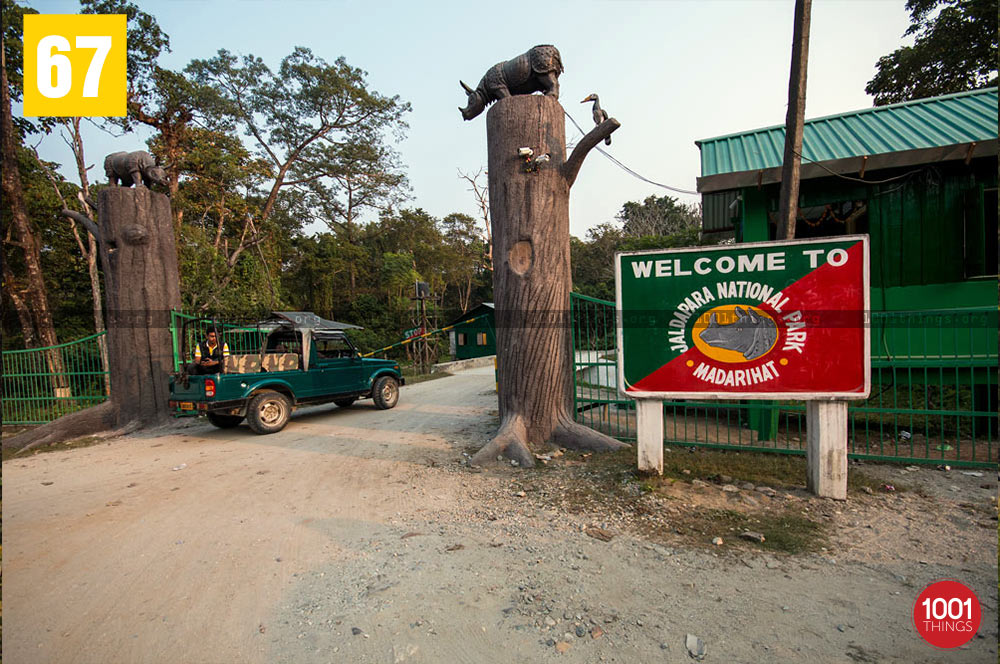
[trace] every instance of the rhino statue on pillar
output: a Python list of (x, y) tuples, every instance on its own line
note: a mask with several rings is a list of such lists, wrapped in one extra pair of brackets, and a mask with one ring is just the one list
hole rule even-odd
[(145, 151), (135, 151), (133, 152), (118, 152), (107, 155), (104, 163), (105, 173), (109, 180), (109, 184), (129, 187), (133, 185), (149, 187), (153, 184), (167, 185), (167, 175), (163, 168), (157, 165), (155, 158), (149, 153)]
[(466, 108), (459, 108), (465, 120), (470, 120), (481, 114), (490, 103), (509, 96), (530, 94), (539, 91), (558, 100), (559, 92), (558, 76), (564, 71), (558, 49), (552, 45), (539, 45), (512, 59), (496, 64), (488, 70), (474, 90), (460, 80), (460, 84), (468, 96)]

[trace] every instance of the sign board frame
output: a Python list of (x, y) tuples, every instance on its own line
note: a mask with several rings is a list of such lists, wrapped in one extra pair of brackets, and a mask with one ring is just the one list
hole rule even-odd
[[(741, 243), (732, 245), (647, 250), (615, 253), (616, 328), (617, 354), (617, 389), (621, 398), (642, 399), (690, 399), (708, 401), (737, 399), (746, 400), (863, 400), (869, 397), (871, 389), (870, 268), (870, 242), (868, 234), (857, 234), (793, 240)], [(786, 248), (833, 242), (853, 242), (862, 242), (863, 269), (862, 273), (863, 310), (862, 314), (863, 336), (863, 365), (864, 385), (863, 392), (851, 391), (771, 392), (709, 392), (710, 386), (703, 392), (626, 390), (624, 371), (625, 360), (624, 331), (624, 318), (621, 270), (623, 258), (646, 255), (678, 255), (694, 253), (706, 253), (747, 249)]]

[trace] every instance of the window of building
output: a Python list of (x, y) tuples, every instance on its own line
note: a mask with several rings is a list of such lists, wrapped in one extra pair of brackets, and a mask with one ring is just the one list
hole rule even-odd
[(466, 334), (464, 333), (458, 333), (457, 336), (457, 343), (462, 346), (466, 345)]
[(478, 333), (476, 341), (478, 345), (483, 346), (487, 345), (487, 337), (486, 333)]

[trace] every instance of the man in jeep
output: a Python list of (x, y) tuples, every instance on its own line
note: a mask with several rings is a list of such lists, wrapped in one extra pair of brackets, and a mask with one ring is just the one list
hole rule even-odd
[(189, 373), (202, 375), (207, 374), (217, 374), (222, 372), (224, 359), (230, 355), (228, 344), (224, 343), (220, 345), (218, 341), (218, 331), (213, 327), (208, 329), (205, 340), (197, 345), (194, 356), (194, 363), (189, 366)]

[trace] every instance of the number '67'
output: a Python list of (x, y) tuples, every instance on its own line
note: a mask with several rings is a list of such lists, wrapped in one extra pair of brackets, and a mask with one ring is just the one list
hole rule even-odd
[[(40, 39), (37, 48), (37, 86), (40, 93), (47, 98), (62, 98), (68, 94), (72, 86), (72, 69), (70, 59), (58, 51), (71, 51), (70, 41), (61, 35), (49, 35)], [(83, 86), (82, 97), (98, 97), (101, 72), (106, 58), (112, 46), (112, 36), (76, 36), (75, 45), (78, 49), (96, 49), (87, 71)], [(55, 84), (52, 83), (52, 69), (55, 69)]]

